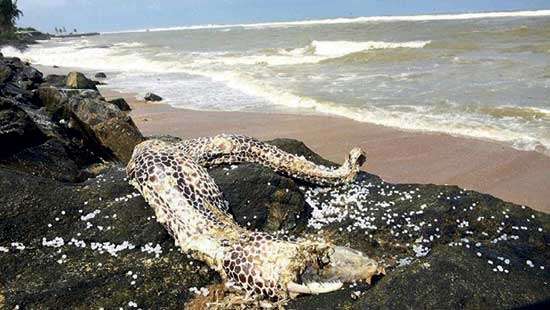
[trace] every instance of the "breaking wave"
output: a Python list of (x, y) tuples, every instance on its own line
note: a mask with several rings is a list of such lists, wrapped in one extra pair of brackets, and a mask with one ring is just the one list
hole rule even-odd
[(348, 41), (313, 41), (304, 47), (283, 49), (281, 48), (268, 50), (250, 55), (242, 55), (236, 56), (220, 55), (216, 57), (204, 57), (195, 62), (202, 64), (217, 62), (223, 63), (229, 65), (267, 65), (271, 66), (284, 65), (310, 64), (317, 63), (331, 59), (339, 58), (356, 53), (374, 50), (405, 48), (415, 49), (422, 48), (432, 41), (387, 42), (381, 41), (366, 41), (362, 42)]
[[(363, 107), (346, 106), (330, 101), (323, 101), (306, 96), (298, 95), (286, 90), (279, 89), (268, 84), (234, 72), (214, 72), (196, 70), (187, 73), (208, 77), (252, 96), (260, 97), (275, 105), (301, 110), (343, 117), (362, 122), (366, 122), (408, 130), (430, 132), (441, 132), (453, 135), (498, 141), (510, 144), (517, 149), (535, 151), (550, 155), (550, 138), (545, 136), (535, 137), (531, 136), (525, 130), (524, 119), (539, 120), (550, 120), (550, 110), (531, 107), (495, 107), (486, 111), (482, 109), (468, 113), (462, 113), (456, 110), (438, 111), (438, 107), (423, 107), (411, 105), (404, 105), (395, 109), (370, 105)], [(505, 124), (499, 120), (504, 117), (507, 117)]]
[[(550, 28), (549, 20), (529, 18), (516, 20), (443, 23), (444, 27), (427, 23), (410, 23), (412, 29), (404, 29), (402, 24), (359, 27), (296, 28), (261, 31), (226, 28), (213, 32), (138, 34), (121, 34), (50, 41), (31, 46), (23, 52), (9, 47), (0, 51), (7, 56), (16, 56), (36, 64), (79, 68), (90, 71), (100, 70), (107, 73), (109, 87), (140, 94), (153, 90), (175, 106), (202, 110), (265, 111), (330, 114), (359, 121), (411, 130), (438, 132), (505, 142), (519, 149), (534, 150), (550, 155), (550, 114), (547, 104), (550, 69), (548, 65), (549, 46), (544, 39)], [(434, 20), (523, 16), (550, 16), (550, 11), (515, 12), (368, 18), (247, 25), (242, 27), (272, 27), (318, 23), (341, 23), (365, 21)]]

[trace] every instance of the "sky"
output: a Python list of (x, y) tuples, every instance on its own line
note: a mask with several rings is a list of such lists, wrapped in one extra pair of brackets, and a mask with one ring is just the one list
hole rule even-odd
[(24, 15), (18, 22), (18, 26), (31, 26), (47, 32), (53, 32), (55, 26), (65, 26), (67, 30), (76, 28), (79, 32), (92, 31), (111, 31), (206, 24), (225, 24), (299, 20), (344, 17), (429, 14), (440, 13), (550, 9), (550, 0), (329, 0), (203, 0), (19, 0), (18, 4)]

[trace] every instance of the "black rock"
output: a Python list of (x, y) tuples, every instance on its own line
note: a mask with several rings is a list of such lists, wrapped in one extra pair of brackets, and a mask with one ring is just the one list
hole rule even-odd
[(35, 102), (38, 102), (39, 105), (45, 107), (46, 112), (49, 114), (53, 121), (58, 121), (62, 119), (68, 119), (68, 114), (66, 109), (67, 99), (59, 89), (55, 87), (47, 86), (43, 86), (35, 91)]
[(145, 100), (148, 101), (161, 101), (162, 99), (163, 98), (153, 93), (147, 93), (144, 97)]
[(41, 72), (32, 67), (28, 64), (23, 62), (18, 58), (13, 57), (11, 58), (0, 58), (0, 83), (10, 82), (13, 84), (17, 85), (25, 90), (31, 89), (43, 81), (43, 76)]
[(60, 75), (50, 74), (45, 77), (44, 82), (50, 86), (53, 86), (59, 88), (64, 88), (66, 83), (66, 76), (64, 75)]
[(46, 138), (25, 111), (18, 107), (16, 102), (10, 100), (5, 98), (0, 98), (0, 146), (0, 156), (5, 156), (16, 152), (27, 147), (39, 144), (47, 139)]
[(106, 74), (102, 72), (97, 72), (99, 73), (96, 73), (94, 77), (96, 78), (100, 78), (104, 79), (107, 78)]
[(295, 182), (291, 179), (274, 173), (269, 169), (258, 165), (250, 164), (243, 164), (238, 166), (228, 167), (219, 167), (209, 171), (212, 176), (224, 194), (229, 203), (231, 213), (236, 221), (242, 226), (252, 230), (257, 229), (273, 232), (281, 230), (294, 231), (301, 231), (305, 228), (311, 209), (307, 207), (302, 193)]
[(23, 68), (17, 71), (13, 78), (16, 82), (23, 81), (29, 81), (33, 83), (34, 84), (39, 84), (43, 82), (43, 76), (41, 72), (32, 67), (28, 65), (24, 65)]
[[(99, 177), (77, 184), (66, 183), (0, 168), (0, 246), (8, 246), (9, 253), (0, 252), (0, 304), (9, 310), (17, 305), (22, 309), (33, 308), (127, 308), (130, 302), (135, 302), (142, 308), (173, 308), (183, 305), (196, 295), (190, 289), (221, 281), (218, 276), (203, 263), (189, 258), (178, 251), (173, 240), (161, 225), (151, 218), (155, 215), (140, 196), (135, 196), (135, 190), (124, 181), (125, 171), (118, 168), (110, 168)], [(26, 246), (24, 250), (17, 250), (11, 246), (12, 239)], [(57, 238), (64, 241), (62, 246), (46, 245)]]
[(34, 146), (28, 147), (10, 156), (12, 157), (0, 159), (0, 166), (4, 166), (12, 169), (47, 178), (55, 179), (64, 182), (77, 182), (82, 180), (86, 175), (68, 153), (63, 142), (56, 139), (50, 139), (44, 143)]
[(0, 90), (0, 95), (14, 99), (23, 103), (30, 103), (33, 97), (33, 94), (31, 90), (27, 89), (27, 85), (19, 85), (12, 82), (7, 82)]
[[(544, 302), (550, 295), (548, 270), (539, 268), (549, 261), (548, 245), (550, 225), (550, 216), (485, 195), (451, 186), (386, 183), (374, 175), (361, 173), (356, 184), (319, 191), (313, 186), (283, 177), (257, 165), (242, 164), (235, 167), (218, 167), (210, 170), (229, 202), (237, 222), (246, 227), (266, 230), (289, 229), (292, 234), (308, 233), (329, 236), (333, 242), (363, 251), (386, 264), (386, 275), (373, 282), (372, 287), (362, 283), (327, 294), (299, 297), (288, 305), (288, 309), (443, 308), (511, 308)], [(15, 306), (57, 308), (62, 306), (81, 307), (117, 307), (134, 300), (141, 308), (178, 307), (195, 297), (188, 292), (190, 287), (200, 287), (218, 283), (220, 279), (202, 263), (192, 260), (174, 248), (172, 239), (154, 219), (152, 211), (126, 182), (123, 167), (115, 165), (93, 179), (77, 184), (68, 184), (0, 168), (0, 245), (7, 245), (8, 253), (0, 254), (0, 279), (5, 288), (4, 302), (9, 309)], [(325, 165), (332, 165), (295, 140), (281, 139), (270, 142), (290, 152), (302, 155)], [(333, 219), (318, 227), (311, 217), (305, 195), (317, 210), (323, 203), (339, 209)], [(123, 245), (125, 241), (134, 246), (113, 254), (92, 248), (91, 244)], [(305, 216), (298, 220), (287, 217), (271, 226), (269, 218), (274, 209), (277, 213), (290, 207), (287, 214)], [(42, 237), (47, 242), (62, 237), (65, 243), (56, 248), (44, 245)], [(147, 245), (162, 251), (159, 256), (140, 250)], [(27, 248), (18, 251), (12, 242), (21, 242)], [(83, 240), (86, 247), (76, 246)], [(368, 226), (353, 225), (360, 222)]]
[(128, 104), (124, 98), (116, 98), (114, 99), (108, 101), (108, 102), (113, 104), (118, 107), (121, 111), (130, 111), (131, 109), (131, 108)]
[(131, 118), (114, 105), (99, 99), (77, 96), (71, 96), (67, 105), (68, 110), (72, 113), (75, 126), (88, 137), (96, 140), (98, 147), (103, 147), (107, 150), (112, 153), (113, 157), (124, 162), (128, 162), (132, 154), (134, 147), (144, 139)]
[(11, 68), (7, 65), (3, 63), (0, 62), (0, 84), (1, 84), (10, 79), (12, 72)]

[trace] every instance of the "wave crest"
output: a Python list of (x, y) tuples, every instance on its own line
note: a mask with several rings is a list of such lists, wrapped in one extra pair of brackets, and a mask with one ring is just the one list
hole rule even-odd
[(369, 50), (380, 49), (409, 48), (423, 48), (432, 41), (419, 41), (397, 42), (373, 41), (356, 42), (354, 41), (312, 41), (309, 47), (306, 47), (306, 50), (314, 50), (315, 55), (333, 58), (341, 57), (350, 54)]
[(227, 65), (266, 65), (270, 66), (293, 65), (319, 63), (327, 60), (339, 58), (358, 53), (375, 50), (388, 49), (410, 48), (412, 49), (423, 48), (432, 41), (416, 41), (396, 42), (374, 41), (313, 41), (305, 46), (296, 48), (285, 49), (281, 48), (277, 49), (265, 49), (256, 54), (248, 55), (222, 55), (212, 58), (210, 54), (197, 60), (197, 64), (217, 62)]

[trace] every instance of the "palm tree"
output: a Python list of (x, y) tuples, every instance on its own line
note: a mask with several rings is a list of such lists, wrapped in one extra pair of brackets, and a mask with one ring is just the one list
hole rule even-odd
[(10, 0), (0, 0), (0, 32), (5, 32), (12, 31), (15, 25), (15, 21), (21, 16), (23, 15), (22, 11), (17, 8), (17, 0), (14, 1)]

